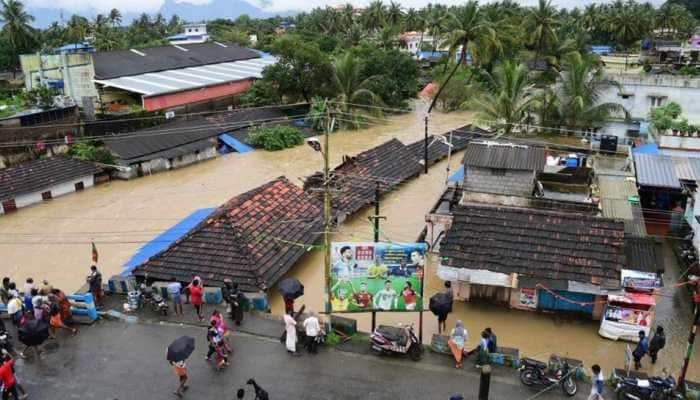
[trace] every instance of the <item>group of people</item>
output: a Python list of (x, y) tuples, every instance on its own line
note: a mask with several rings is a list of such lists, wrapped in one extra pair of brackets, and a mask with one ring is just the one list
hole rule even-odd
[(72, 319), (71, 305), (65, 293), (61, 290), (52, 286), (47, 280), (43, 280), (41, 287), (35, 284), (33, 278), (27, 278), (25, 283), (21, 290), (17, 288), (17, 284), (11, 281), (9, 277), (4, 277), (0, 289), (0, 301), (6, 305), (8, 314), (14, 326), (18, 329), (31, 320), (45, 320), (50, 326), (50, 338), (55, 338), (58, 331), (63, 330), (69, 331), (73, 336), (77, 333), (76, 329), (70, 326)]
[(448, 341), (448, 345), (452, 353), (455, 360), (455, 368), (462, 368), (462, 362), (464, 355), (468, 356), (477, 353), (476, 363), (477, 367), (489, 363), (490, 354), (497, 352), (497, 337), (490, 326), (486, 328), (482, 331), (478, 345), (473, 349), (468, 351), (464, 348), (469, 338), (468, 330), (464, 326), (462, 321), (458, 320), (455, 326), (451, 331)]
[[(305, 347), (309, 354), (317, 354), (318, 345), (324, 342), (325, 333), (320, 321), (316, 313), (312, 311), (308, 316), (301, 324), (304, 330), (303, 346)], [(282, 337), (287, 350), (292, 356), (299, 356), (300, 354), (297, 349), (297, 345), (299, 341), (297, 333), (297, 321), (294, 312), (293, 307), (288, 308), (284, 316), (285, 332)]]
[(658, 358), (659, 351), (665, 347), (666, 339), (664, 329), (661, 325), (658, 325), (650, 342), (643, 330), (639, 331), (639, 340), (632, 354), (636, 371), (641, 368), (641, 361), (645, 355), (649, 355), (652, 364), (655, 364)]
[(215, 363), (217, 371), (221, 370), (225, 367), (229, 365), (228, 357), (233, 351), (226, 338), (230, 335), (230, 332), (221, 313), (215, 308), (210, 318), (210, 324), (207, 332), (208, 352), (206, 358), (207, 361), (211, 361), (212, 354), (216, 356)]

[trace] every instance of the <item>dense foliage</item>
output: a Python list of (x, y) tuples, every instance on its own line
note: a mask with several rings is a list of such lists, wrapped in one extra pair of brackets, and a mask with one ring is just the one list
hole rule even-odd
[(78, 159), (82, 160), (107, 164), (114, 164), (114, 160), (112, 154), (106, 148), (98, 146), (94, 143), (90, 142), (80, 142), (72, 145), (70, 148), (69, 154)]
[(269, 151), (275, 151), (293, 147), (304, 143), (304, 137), (300, 130), (286, 125), (275, 125), (271, 126), (263, 126), (257, 127), (251, 130), (248, 136), (248, 143), (253, 146), (259, 148), (263, 148)]

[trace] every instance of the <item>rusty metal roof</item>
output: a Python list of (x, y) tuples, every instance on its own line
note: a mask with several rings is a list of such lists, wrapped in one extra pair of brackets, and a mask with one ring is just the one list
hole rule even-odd
[(498, 169), (517, 170), (525, 170), (542, 171), (545, 165), (545, 152), (543, 147), (535, 147), (511, 143), (487, 141), (474, 141), (469, 143), (464, 158), (464, 163), (466, 166)]

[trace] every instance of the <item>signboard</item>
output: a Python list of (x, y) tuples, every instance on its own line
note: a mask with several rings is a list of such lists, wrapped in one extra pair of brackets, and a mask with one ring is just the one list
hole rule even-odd
[(402, 311), (421, 310), (423, 302), (422, 284), (425, 268), (425, 253), (428, 247), (423, 243), (412, 244), (396, 243), (362, 243), (338, 242), (331, 245), (331, 263), (330, 290), (332, 298), (332, 312)]
[(662, 287), (662, 283), (661, 279), (657, 274), (653, 273), (630, 270), (623, 269), (621, 272), (621, 276), (622, 286), (626, 288), (631, 288), (641, 290), (650, 290)]
[(521, 307), (532, 308), (537, 308), (537, 293), (536, 289), (532, 288), (520, 288), (519, 304)]
[(605, 320), (613, 322), (623, 323), (643, 327), (648, 327), (651, 323), (651, 312), (644, 310), (633, 309), (616, 306), (608, 305), (605, 312)]

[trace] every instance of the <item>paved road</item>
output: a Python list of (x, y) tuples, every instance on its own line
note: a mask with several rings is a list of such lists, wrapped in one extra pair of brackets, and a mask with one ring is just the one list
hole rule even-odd
[[(235, 351), (231, 367), (218, 374), (204, 359), (206, 348), (203, 328), (161, 324), (129, 324), (118, 322), (102, 322), (94, 326), (83, 328), (76, 338), (59, 337), (60, 348), (42, 356), (42, 360), (30, 360), (19, 364), (19, 377), (29, 390), (33, 399), (174, 399), (172, 392), (177, 383), (164, 359), (166, 345), (177, 337), (187, 334), (197, 338), (197, 348), (189, 363), (191, 387), (184, 398), (197, 399), (233, 399), (237, 388), (243, 387), (246, 380), (253, 377), (270, 393), (272, 399), (447, 399), (456, 392), (464, 393), (468, 399), (477, 399), (478, 375), (472, 371), (458, 371), (442, 366), (327, 350), (316, 356), (290, 357), (285, 351), (283, 346), (271, 339), (237, 333), (232, 339)], [(497, 370), (492, 381), (491, 399), (525, 399), (535, 393), (519, 385), (512, 371)], [(562, 398), (561, 391), (539, 397), (545, 399)]]

